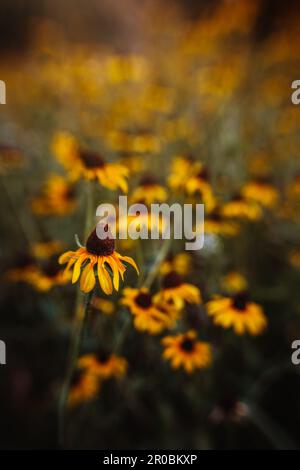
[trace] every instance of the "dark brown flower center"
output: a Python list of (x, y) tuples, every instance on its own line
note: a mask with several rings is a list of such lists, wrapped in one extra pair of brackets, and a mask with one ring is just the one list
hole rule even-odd
[(98, 236), (95, 228), (88, 238), (86, 244), (86, 248), (89, 253), (100, 256), (107, 256), (111, 255), (114, 251), (115, 247), (115, 242), (113, 238), (109, 229), (108, 224), (104, 228), (104, 232), (107, 232), (107, 237), (101, 240)]
[(58, 263), (56, 258), (51, 258), (47, 263), (43, 269), (44, 274), (49, 277), (55, 277), (61, 269), (60, 265)]
[(75, 387), (79, 385), (83, 377), (84, 373), (85, 372), (81, 369), (77, 369), (74, 373), (71, 380), (71, 387)]
[(242, 201), (243, 199), (243, 198), (240, 192), (235, 193), (232, 197), (231, 200), (231, 201), (236, 202)]
[(106, 350), (102, 349), (98, 349), (98, 350), (95, 355), (98, 362), (99, 362), (103, 364), (107, 362), (109, 360), (110, 356), (110, 355)]
[(187, 338), (182, 341), (181, 346), (182, 349), (187, 352), (192, 352), (194, 348), (195, 344), (195, 343), (192, 339), (188, 338)]
[(155, 179), (152, 175), (146, 175), (141, 179), (140, 184), (140, 186), (152, 186), (157, 184), (157, 183)]
[(24, 253), (18, 253), (17, 257), (16, 258), (16, 266), (19, 268), (24, 268), (33, 265), (35, 265), (35, 261), (33, 257), (30, 254), (26, 253), (22, 252)]
[(221, 215), (218, 209), (214, 209), (216, 210), (213, 210), (209, 216), (209, 220), (211, 220), (215, 222), (220, 222), (222, 219)]
[(80, 153), (80, 157), (82, 161), (87, 168), (98, 168), (103, 167), (105, 163), (102, 157), (97, 153), (92, 151), (86, 150), (81, 150)]
[(237, 309), (238, 310), (244, 311), (247, 305), (248, 300), (248, 296), (246, 292), (239, 292), (233, 297), (233, 301), (232, 303), (233, 307)]
[(163, 287), (167, 289), (170, 288), (174, 288), (179, 286), (182, 284), (182, 280), (181, 276), (174, 271), (172, 271), (165, 276), (163, 280)]
[(205, 181), (209, 179), (209, 173), (207, 168), (205, 167), (204, 167), (198, 172), (197, 177), (198, 178), (202, 180), (206, 180)]
[(150, 294), (146, 293), (139, 293), (135, 299), (135, 303), (139, 306), (145, 309), (149, 308), (151, 306), (152, 302), (152, 297)]

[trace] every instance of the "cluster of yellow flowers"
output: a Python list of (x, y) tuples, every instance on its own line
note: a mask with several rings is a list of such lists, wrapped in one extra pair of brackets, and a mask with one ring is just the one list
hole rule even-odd
[[(201, 264), (201, 256), (185, 253), (181, 241), (174, 241), (161, 259), (150, 283), (147, 277), (164, 242), (150, 241), (141, 245), (141, 241), (120, 240), (117, 252), (113, 238), (99, 239), (89, 217), (87, 203), (84, 208), (88, 228), (85, 245), (59, 255), (63, 248), (54, 240), (35, 243), (26, 259), (7, 272), (9, 280), (27, 282), (39, 291), (48, 292), (52, 287), (79, 281), (82, 293), (94, 295), (92, 306), (104, 314), (126, 315), (126, 309), (131, 313), (134, 327), (140, 334), (161, 335), (162, 354), (174, 369), (182, 368), (188, 373), (210, 366), (213, 362), (213, 346), (198, 326), (203, 316), (214, 325), (232, 329), (238, 335), (246, 333), (257, 335), (266, 330), (267, 318), (262, 307), (252, 300), (251, 284), (241, 271), (237, 249), (225, 253), (225, 246), (240, 246), (239, 238), (251, 227), (275, 228), (280, 223), (299, 223), (300, 179), (294, 159), (299, 142), (300, 114), (287, 99), (286, 79), (299, 63), (288, 43), (299, 26), (296, 21), (285, 35), (275, 34), (260, 48), (253, 47), (251, 32), (257, 16), (258, 1), (221, 2), (213, 14), (189, 25), (178, 19), (177, 34), (171, 34), (174, 24), (146, 33), (145, 50), (139, 54), (115, 54), (105, 48), (78, 47), (63, 41), (58, 48), (53, 34), (46, 42), (38, 41), (26, 67), (39, 73), (21, 77), (28, 92), (26, 96), (12, 93), (12, 108), (18, 116), (28, 100), (55, 116), (55, 129), (37, 129), (37, 134), (46, 142), (49, 170), (40, 192), (29, 200), (34, 217), (60, 216), (72, 221), (72, 216), (82, 212), (82, 195), (87, 187), (94, 210), (98, 201), (114, 201), (117, 192), (127, 193), (131, 202), (141, 202), (148, 206), (155, 202), (205, 203), (205, 258), (215, 251), (230, 260), (207, 281), (210, 275)], [(79, 358), (68, 400), (73, 404), (95, 397), (104, 378), (124, 376), (128, 361), (114, 353), (113, 348), (111, 354), (87, 354)], [(0, 146), (1, 172), (7, 169), (8, 154), (19, 164), (19, 152), (7, 146)], [(169, 39), (169, 45), (153, 50), (152, 35)], [(299, 247), (294, 246), (290, 256), (291, 265), (300, 267)], [(138, 274), (137, 281), (130, 277), (120, 289), (129, 264)], [(189, 308), (197, 313), (196, 327), (189, 320)], [(18, 90), (18, 73), (9, 82)], [(151, 219), (145, 221), (151, 229)], [(63, 272), (61, 264), (68, 264)]]

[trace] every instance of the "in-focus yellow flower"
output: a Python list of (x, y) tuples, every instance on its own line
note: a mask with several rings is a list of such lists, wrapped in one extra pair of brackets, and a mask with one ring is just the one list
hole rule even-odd
[(79, 369), (84, 369), (91, 374), (93, 374), (102, 379), (107, 379), (112, 377), (119, 378), (123, 377), (126, 373), (128, 366), (127, 360), (125, 358), (118, 356), (114, 354), (107, 354), (104, 350), (100, 349), (96, 353), (86, 354), (80, 357), (78, 361), (77, 365)]
[(253, 221), (259, 219), (262, 215), (262, 211), (259, 205), (254, 201), (247, 200), (239, 193), (232, 198), (229, 202), (225, 203), (221, 210), (223, 216), (231, 218), (244, 219)]
[(43, 186), (41, 195), (34, 198), (31, 203), (31, 207), (33, 212), (38, 215), (65, 215), (70, 213), (76, 208), (76, 195), (73, 186), (61, 176), (57, 175), (51, 175)]
[(205, 342), (198, 341), (196, 333), (193, 329), (186, 333), (173, 336), (168, 336), (162, 339), (162, 343), (164, 347), (163, 358), (167, 360), (170, 360), (172, 368), (176, 369), (182, 367), (187, 373), (191, 373), (196, 369), (206, 368), (212, 363), (212, 355), (211, 346)]
[(95, 375), (83, 369), (77, 369), (73, 375), (71, 382), (71, 385), (68, 397), (68, 406), (75, 406), (90, 400), (96, 398), (100, 390), (100, 383), (99, 378)]
[(189, 253), (184, 252), (176, 255), (169, 254), (167, 258), (164, 260), (160, 267), (160, 273), (164, 275), (168, 274), (172, 271), (174, 271), (179, 274), (179, 275), (184, 276), (188, 274), (191, 268), (191, 257)]
[(123, 292), (123, 298), (121, 299), (121, 303), (127, 306), (134, 317), (134, 325), (137, 330), (147, 332), (151, 334), (158, 334), (165, 329), (173, 326), (178, 318), (178, 314), (173, 305), (155, 299), (151, 294), (148, 289), (144, 288), (139, 289), (127, 288)]
[(246, 199), (252, 200), (260, 204), (265, 207), (270, 208), (274, 207), (278, 201), (279, 195), (277, 190), (268, 180), (264, 178), (260, 178), (249, 182), (245, 184), (241, 190), (242, 196)]
[(263, 332), (267, 324), (267, 320), (262, 308), (257, 304), (249, 300), (247, 294), (244, 292), (240, 292), (232, 297), (227, 297), (217, 296), (212, 300), (207, 303), (207, 307), (208, 315), (213, 317), (214, 323), (223, 327), (224, 328), (228, 328), (232, 327), (236, 333), (240, 335), (248, 332), (252, 335), (257, 335)]
[(138, 186), (132, 193), (131, 199), (132, 203), (136, 203), (142, 201), (147, 205), (150, 205), (156, 201), (159, 202), (164, 202), (167, 198), (167, 190), (162, 186), (157, 183), (155, 179), (151, 176), (145, 176), (140, 182)]
[(230, 271), (222, 278), (221, 283), (221, 287), (226, 291), (229, 293), (235, 293), (240, 291), (244, 291), (247, 289), (248, 285), (246, 278), (243, 275), (236, 271)]
[(174, 271), (172, 271), (165, 275), (162, 281), (162, 288), (160, 292), (156, 295), (156, 300), (161, 299), (167, 303), (172, 302), (177, 309), (180, 310), (184, 307), (185, 302), (192, 304), (200, 304), (202, 300), (201, 295), (199, 288), (191, 284), (184, 282), (182, 278), (179, 274)]
[[(68, 251), (60, 256), (59, 263), (63, 264), (67, 263), (66, 272), (73, 268), (72, 283), (76, 283), (80, 277), (80, 287), (83, 292), (88, 293), (95, 287), (96, 279), (94, 268), (97, 268), (97, 275), (99, 284), (103, 291), (108, 295), (112, 293), (114, 287), (118, 292), (119, 288), (119, 276), (124, 280), (124, 274), (126, 267), (122, 262), (128, 263), (134, 267), (138, 274), (138, 269), (136, 264), (133, 259), (127, 256), (123, 256), (115, 250), (115, 244), (114, 240), (111, 236), (107, 225), (104, 230), (107, 231), (107, 238), (101, 240), (97, 235), (95, 228), (88, 238), (85, 247), (80, 248), (75, 251)], [(113, 274), (111, 279), (110, 269)], [(84, 270), (81, 272), (81, 267)]]
[(53, 140), (53, 151), (59, 161), (67, 170), (71, 180), (75, 181), (81, 178), (89, 180), (96, 180), (103, 186), (113, 190), (120, 188), (123, 192), (127, 192), (128, 188), (127, 181), (126, 179), (130, 171), (123, 165), (119, 163), (107, 163), (101, 155), (93, 151), (81, 149), (76, 140), (70, 134), (62, 133), (57, 133)]

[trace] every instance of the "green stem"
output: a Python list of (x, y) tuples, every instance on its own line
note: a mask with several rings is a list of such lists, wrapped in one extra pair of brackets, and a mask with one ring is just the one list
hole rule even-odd
[(166, 239), (163, 243), (152, 266), (144, 283), (144, 287), (150, 288), (158, 272), (162, 262), (163, 262), (168, 254), (171, 243), (171, 236), (170, 239)]
[(59, 443), (61, 448), (63, 448), (65, 441), (65, 432), (66, 410), (66, 406), (70, 387), (73, 375), (76, 368), (77, 362), (81, 347), (84, 336), (86, 324), (87, 324), (88, 314), (94, 290), (86, 295), (84, 311), (81, 313), (80, 308), (76, 313), (74, 328), (73, 340), (71, 344), (69, 357), (69, 361), (65, 379), (59, 401), (59, 408), (58, 412), (59, 416)]

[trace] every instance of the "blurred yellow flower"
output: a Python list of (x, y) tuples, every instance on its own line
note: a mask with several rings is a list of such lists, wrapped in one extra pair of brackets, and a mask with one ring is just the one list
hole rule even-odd
[(164, 347), (163, 358), (170, 361), (172, 368), (177, 369), (182, 367), (187, 373), (191, 373), (195, 371), (195, 369), (201, 369), (210, 366), (212, 361), (212, 355), (211, 346), (205, 342), (198, 341), (196, 333), (193, 329), (186, 333), (173, 336), (168, 336), (162, 339), (162, 343)]
[(74, 137), (72, 135), (65, 133), (57, 133), (54, 137), (52, 146), (54, 154), (55, 154), (58, 160), (65, 168), (67, 170), (71, 180), (75, 181), (81, 178), (89, 180), (96, 180), (103, 186), (113, 190), (119, 188), (126, 193), (128, 189), (127, 181), (126, 179), (130, 171), (123, 165), (119, 163), (107, 163), (101, 155), (96, 152), (89, 150), (81, 149)]
[(90, 374), (92, 374), (102, 379), (107, 379), (112, 377), (119, 378), (123, 377), (126, 373), (128, 366), (127, 360), (114, 354), (107, 354), (104, 350), (100, 349), (95, 353), (86, 354), (80, 357), (77, 362), (77, 366), (79, 369), (83, 369)]
[(224, 328), (233, 328), (236, 334), (241, 335), (248, 332), (252, 335), (257, 335), (263, 332), (267, 324), (267, 320), (262, 308), (257, 304), (249, 300), (247, 294), (244, 292), (240, 292), (232, 297), (227, 297), (217, 296), (206, 304), (208, 315), (213, 317), (214, 324), (222, 326)]

